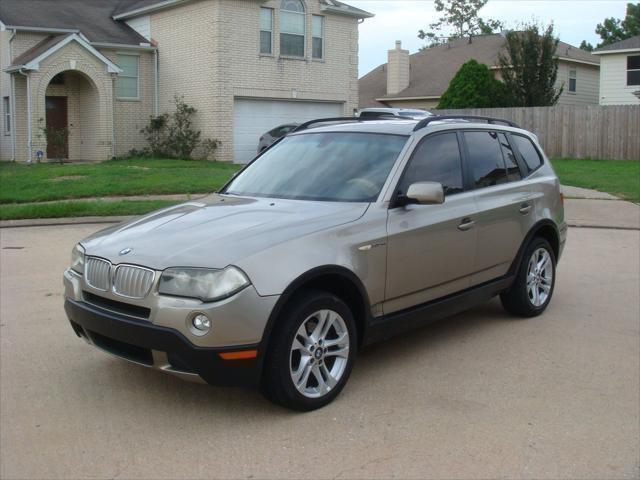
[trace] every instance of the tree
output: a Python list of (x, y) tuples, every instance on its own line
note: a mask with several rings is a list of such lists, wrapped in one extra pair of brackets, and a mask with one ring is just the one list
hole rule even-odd
[(426, 48), (442, 43), (448, 39), (455, 38), (463, 38), (468, 37), (470, 43), (472, 43), (472, 37), (481, 34), (490, 34), (503, 26), (502, 22), (492, 19), (483, 19), (479, 17), (479, 11), (487, 4), (488, 0), (435, 0), (436, 11), (443, 13), (438, 21), (429, 25), (429, 31), (420, 30), (418, 34), (418, 38), (429, 41)]
[(591, 52), (595, 49), (594, 48), (592, 44), (587, 42), (584, 40), (583, 40), (580, 45), (579, 48), (586, 51)]
[[(595, 32), (601, 37), (602, 41), (595, 48), (599, 48), (640, 34), (640, 3), (628, 3), (627, 6), (625, 19), (622, 20), (611, 17), (606, 19), (601, 23), (597, 25)], [(584, 40), (582, 44), (587, 44)]]
[(551, 106), (556, 104), (563, 90), (562, 86), (558, 91), (555, 87), (558, 69), (558, 59), (556, 55), (559, 39), (554, 37), (553, 24), (549, 25), (541, 34), (541, 27), (533, 24), (527, 26), (521, 31), (512, 31), (507, 34), (505, 51), (500, 54), (498, 60), (503, 80), (507, 88), (513, 95), (515, 106), (531, 107), (536, 106)]
[(511, 107), (512, 101), (505, 85), (501, 82), (495, 79), (487, 65), (481, 64), (472, 59), (463, 64), (450, 83), (447, 91), (443, 94), (437, 107), (439, 109), (486, 108)]

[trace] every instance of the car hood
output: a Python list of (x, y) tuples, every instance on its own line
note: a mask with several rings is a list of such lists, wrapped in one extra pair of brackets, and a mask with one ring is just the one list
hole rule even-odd
[(160, 270), (173, 266), (223, 268), (278, 244), (319, 231), (357, 220), (366, 212), (369, 204), (361, 203), (344, 203), (237, 197), (214, 194), (199, 200), (168, 208), (98, 232), (81, 242), (88, 255), (103, 257), (115, 264), (124, 263), (141, 265)]

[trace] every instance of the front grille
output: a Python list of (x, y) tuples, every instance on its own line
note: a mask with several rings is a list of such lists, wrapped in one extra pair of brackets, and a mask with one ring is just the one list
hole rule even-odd
[(154, 271), (140, 267), (128, 265), (121, 265), (117, 267), (113, 285), (114, 293), (131, 298), (144, 298), (149, 292), (153, 284), (154, 276)]
[(143, 319), (149, 319), (151, 311), (149, 308), (133, 305), (98, 296), (86, 291), (83, 291), (83, 298), (85, 302), (96, 307), (113, 312), (126, 315), (132, 317)]
[(95, 257), (88, 257), (85, 266), (85, 275), (87, 284), (96, 289), (103, 291), (109, 291), (110, 286), (111, 262)]

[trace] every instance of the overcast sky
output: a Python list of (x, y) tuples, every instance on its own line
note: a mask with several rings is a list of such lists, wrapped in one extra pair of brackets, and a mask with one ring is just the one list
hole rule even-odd
[[(608, 17), (624, 18), (627, 1), (611, 0), (490, 0), (480, 13), (481, 17), (498, 19), (505, 22), (507, 28), (516, 28), (519, 24), (533, 19), (546, 24), (553, 21), (556, 33), (562, 41), (578, 46), (584, 38), (595, 46), (599, 39), (595, 32), (596, 25)], [(439, 15), (435, 10), (432, 0), (345, 0), (350, 4), (375, 14), (374, 18), (365, 20), (360, 26), (359, 59), (360, 77), (387, 60), (387, 50), (393, 48), (396, 40), (401, 40), (404, 47), (414, 54), (425, 43), (416, 36), (420, 28), (427, 29), (428, 25), (436, 21)]]

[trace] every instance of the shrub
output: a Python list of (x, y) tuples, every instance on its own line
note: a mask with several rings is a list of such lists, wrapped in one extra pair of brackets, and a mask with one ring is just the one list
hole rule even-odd
[(200, 153), (199, 158), (208, 159), (219, 146), (219, 141), (212, 139), (201, 139), (201, 131), (193, 129), (193, 117), (197, 113), (197, 109), (189, 105), (184, 100), (184, 96), (174, 96), (175, 110), (172, 114), (165, 113), (156, 117), (151, 117), (148, 125), (141, 131), (145, 136), (151, 154), (156, 155), (177, 158), (190, 158), (197, 149)]
[(487, 108), (507, 107), (513, 105), (509, 92), (503, 83), (495, 79), (487, 66), (472, 59), (465, 63), (459, 70), (451, 81), (447, 90), (441, 98), (437, 108), (442, 109)]
[(156, 117), (151, 117), (148, 125), (140, 131), (145, 135), (146, 140), (149, 145), (149, 150), (151, 154), (160, 155), (164, 154), (167, 140), (166, 135), (166, 127), (169, 119), (169, 115), (165, 113)]

